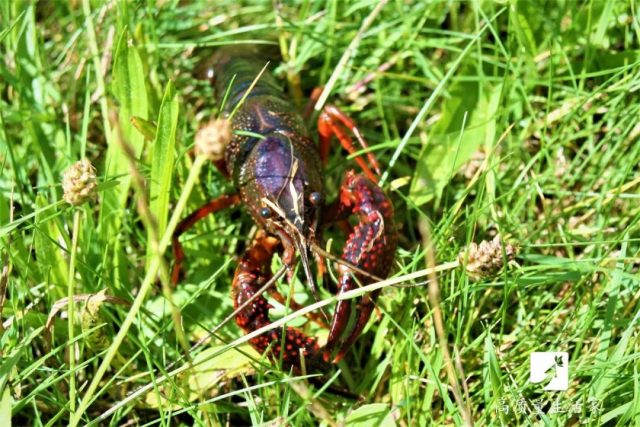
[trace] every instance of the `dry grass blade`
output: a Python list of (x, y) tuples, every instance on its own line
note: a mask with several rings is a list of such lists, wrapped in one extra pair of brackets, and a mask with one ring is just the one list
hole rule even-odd
[[(435, 258), (433, 246), (431, 240), (429, 226), (426, 220), (422, 220), (419, 224), (423, 238), (423, 245), (426, 249), (428, 275), (430, 279), (429, 290), (429, 300), (432, 307), (432, 316), (438, 338), (439, 346), (443, 354), (445, 367), (448, 379), (465, 425), (472, 426), (473, 422), (469, 396), (465, 386), (466, 401), (462, 396), (455, 366), (449, 351), (449, 345), (444, 325), (443, 316), (440, 301), (440, 290), (437, 277), (434, 270), (435, 262)], [(459, 362), (460, 370), (460, 377), (464, 380), (464, 374), (461, 369), (463, 364)]]
[(377, 281), (383, 281), (384, 279), (372, 274), (365, 270), (327, 251), (317, 244), (313, 242), (312, 246), (313, 250), (324, 257), (333, 261), (359, 274)]
[[(127, 307), (131, 306), (130, 302), (118, 297), (110, 295), (107, 295), (107, 289), (104, 289), (96, 293), (86, 294), (77, 294), (73, 296), (74, 303), (85, 303), (94, 302), (98, 304), (105, 303), (109, 303)], [(69, 298), (65, 297), (55, 302), (50, 311), (45, 324), (45, 341), (51, 345), (51, 329), (53, 325), (55, 317), (63, 310), (69, 306)]]

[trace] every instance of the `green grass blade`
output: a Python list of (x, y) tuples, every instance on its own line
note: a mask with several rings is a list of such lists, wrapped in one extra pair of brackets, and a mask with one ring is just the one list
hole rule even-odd
[[(169, 203), (173, 173), (173, 166), (176, 144), (176, 134), (178, 121), (179, 107), (177, 96), (172, 81), (168, 82), (160, 109), (157, 130), (153, 148), (153, 157), (151, 163), (151, 178), (149, 183), (150, 195), (150, 209), (157, 222), (157, 231), (159, 236), (163, 235), (166, 229), (168, 219)], [(151, 249), (149, 245), (147, 254), (151, 254)]]
[(104, 241), (108, 241), (117, 235), (121, 225), (122, 211), (125, 205), (131, 184), (131, 179), (129, 175), (129, 167), (124, 153), (116, 139), (122, 137), (133, 148), (136, 158), (140, 156), (144, 142), (144, 137), (131, 125), (131, 118), (136, 115), (146, 120), (148, 107), (145, 77), (142, 61), (136, 47), (129, 44), (129, 33), (125, 30), (119, 35), (114, 61), (112, 90), (119, 104), (118, 120), (120, 132), (116, 128), (110, 145), (107, 150), (104, 179), (106, 181), (116, 179), (120, 182), (118, 186), (107, 189), (103, 192), (100, 219), (101, 235)]
[(67, 279), (67, 263), (64, 257), (64, 253), (59, 244), (63, 237), (60, 232), (48, 209), (48, 203), (43, 196), (38, 195), (36, 201), (38, 210), (36, 211), (35, 222), (36, 229), (35, 234), (35, 251), (41, 273), (44, 280), (50, 281), (53, 285), (51, 292), (51, 297), (54, 300), (64, 297), (64, 292), (63, 285)]

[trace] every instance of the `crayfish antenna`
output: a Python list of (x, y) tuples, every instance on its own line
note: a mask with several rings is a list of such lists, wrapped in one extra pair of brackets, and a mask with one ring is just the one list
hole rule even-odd
[[(318, 289), (315, 281), (314, 276), (311, 271), (308, 253), (308, 249), (306, 244), (297, 238), (293, 238), (297, 250), (300, 255), (301, 262), (304, 270), (308, 285), (310, 289), (315, 302), (319, 302), (320, 301)], [(325, 311), (321, 309), (322, 315), (329, 324), (329, 319)]]

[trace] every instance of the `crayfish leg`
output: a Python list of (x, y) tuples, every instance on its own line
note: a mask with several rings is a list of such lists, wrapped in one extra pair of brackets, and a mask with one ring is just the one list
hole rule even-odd
[[(325, 165), (329, 154), (331, 138), (335, 136), (346, 150), (351, 154), (355, 153), (357, 149), (354, 145), (352, 139), (346, 131), (350, 131), (356, 138), (361, 148), (366, 149), (368, 145), (354, 121), (345, 113), (333, 105), (326, 105), (318, 118), (319, 148), (320, 158)], [(356, 163), (360, 166), (367, 177), (376, 184), (380, 173), (379, 165), (374, 154), (370, 152), (366, 154), (369, 164), (360, 156), (355, 157)]]
[(172, 237), (172, 247), (174, 262), (171, 277), (172, 284), (175, 286), (179, 282), (182, 270), (182, 266), (185, 258), (183, 249), (179, 239), (182, 234), (194, 226), (198, 222), (207, 216), (229, 207), (236, 205), (240, 203), (240, 197), (236, 194), (230, 195), (223, 195), (206, 203), (181, 221), (177, 226)]
[[(255, 296), (263, 285), (271, 278), (270, 267), (273, 256), (281, 244), (276, 238), (259, 233), (252, 247), (245, 253), (236, 270), (232, 286), (232, 293), (234, 308), (242, 307), (236, 315), (236, 323), (247, 333), (254, 331), (270, 324), (269, 313), (271, 306), (263, 295)], [(299, 367), (301, 355), (311, 362), (317, 357), (319, 350), (318, 344), (314, 338), (309, 337), (301, 331), (292, 327), (287, 327), (285, 331), (281, 328), (273, 329), (251, 339), (250, 343), (258, 352), (263, 353), (268, 349), (272, 348), (272, 359), (277, 361), (281, 356), (284, 367)]]

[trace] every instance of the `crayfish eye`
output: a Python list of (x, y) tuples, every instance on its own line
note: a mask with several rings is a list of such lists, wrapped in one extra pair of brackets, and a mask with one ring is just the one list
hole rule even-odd
[(267, 207), (264, 207), (260, 209), (260, 216), (265, 219), (267, 219), (271, 217), (272, 213), (271, 209)]
[(318, 192), (314, 192), (310, 194), (309, 198), (310, 202), (314, 205), (319, 205), (322, 201), (322, 195)]

